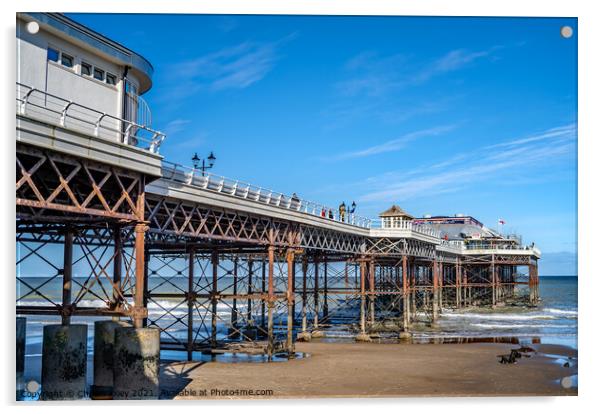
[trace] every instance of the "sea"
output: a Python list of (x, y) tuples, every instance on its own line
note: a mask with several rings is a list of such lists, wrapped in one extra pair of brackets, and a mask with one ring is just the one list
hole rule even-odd
[[(577, 348), (578, 314), (577, 276), (540, 276), (540, 302), (537, 307), (521, 306), (501, 306), (494, 308), (485, 307), (458, 309), (443, 309), (436, 328), (419, 328), (413, 331), (413, 343), (432, 342), (463, 342), (491, 340), (495, 341), (534, 342), (557, 344)], [(188, 314), (184, 299), (163, 298), (149, 303), (149, 318), (165, 328), (167, 336), (172, 339), (185, 338), (187, 334), (184, 316)], [(327, 337), (331, 340), (339, 340), (354, 339), (354, 325), (350, 321), (356, 318), (357, 308), (346, 311), (342, 305), (338, 313), (333, 312), (332, 323), (323, 327)], [(41, 350), (42, 330), (44, 325), (59, 322), (58, 316), (49, 316), (27, 315), (27, 348)], [(45, 298), (59, 302), (60, 289), (53, 285), (61, 281), (57, 278), (44, 286), (40, 291), (44, 298), (39, 295), (29, 295), (17, 303), (24, 305), (49, 305)], [(226, 336), (231, 314), (231, 304), (218, 303), (218, 338)], [(152, 289), (161, 293), (186, 290), (186, 278), (178, 278), (178, 285), (183, 285), (174, 289), (174, 280), (165, 286), (158, 280)], [(93, 322), (101, 318), (87, 317), (74, 317), (72, 323), (87, 323), (89, 327), (89, 336), (93, 340)], [(86, 299), (79, 302), (79, 306), (103, 306), (102, 301), (89, 294)], [(210, 308), (207, 302), (204, 308), (195, 313), (195, 326), (204, 325), (202, 319), (209, 316), (204, 312)], [(286, 316), (275, 319), (276, 332), (282, 332), (286, 323)], [(246, 314), (246, 300), (239, 300), (238, 309), (241, 315)], [(37, 286), (43, 283), (40, 278), (23, 279), (33, 286)], [(27, 286), (18, 286), (17, 297), (28, 291)], [(297, 318), (301, 307), (297, 304)], [(198, 332), (201, 337), (208, 332)], [(88, 348), (93, 348), (91, 339)]]

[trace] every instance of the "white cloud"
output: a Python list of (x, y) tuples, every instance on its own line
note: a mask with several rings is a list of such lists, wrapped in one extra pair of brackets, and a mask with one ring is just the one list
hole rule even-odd
[(492, 56), (493, 52), (502, 48), (501, 46), (494, 46), (486, 50), (474, 51), (462, 49), (453, 50), (438, 58), (421, 65), (413, 62), (406, 56), (398, 54), (382, 57), (373, 52), (363, 52), (352, 58), (345, 64), (345, 68), (353, 73), (350, 78), (337, 83), (335, 87), (343, 96), (354, 96), (362, 94), (369, 96), (382, 96), (404, 87), (421, 84), (436, 76), (461, 69), (480, 59)]
[(164, 132), (168, 135), (172, 135), (177, 133), (185, 129), (186, 125), (190, 124), (191, 120), (187, 119), (183, 119), (177, 118), (179, 119), (170, 120), (172, 121), (168, 122), (164, 129)]
[(481, 58), (487, 57), (491, 55), (491, 53), (499, 48), (497, 45), (487, 50), (473, 52), (463, 49), (452, 50), (445, 55), (431, 63), (424, 68), (411, 79), (415, 83), (421, 83), (426, 81), (435, 76), (460, 69), (468, 65)]
[(278, 49), (285, 43), (296, 37), (294, 33), (274, 42), (255, 42), (249, 41), (225, 48), (218, 51), (175, 64), (169, 69), (170, 78), (176, 81), (177, 85), (171, 89), (175, 96), (182, 97), (191, 95), (201, 90), (219, 91), (229, 89), (244, 89), (263, 79), (274, 67), (279, 58)]
[[(550, 162), (575, 151), (576, 125), (569, 125), (564, 127), (554, 128), (528, 138), (515, 139), (495, 146), (482, 147), (470, 152), (456, 155), (448, 160), (430, 165), (420, 169), (424, 174), (414, 174), (392, 182), (391, 178), (395, 174), (390, 172), (380, 177), (371, 177), (369, 188), (381, 188), (381, 190), (367, 192), (359, 199), (364, 202), (371, 201), (401, 201), (407, 199), (453, 191), (496, 178), (511, 175), (519, 171)], [(541, 139), (528, 139), (540, 136)], [(564, 131), (560, 135), (557, 131)]]
[(437, 136), (456, 128), (452, 125), (446, 125), (423, 130), (416, 131), (403, 135), (398, 138), (373, 146), (358, 150), (342, 153), (328, 158), (334, 160), (357, 158), (390, 152), (397, 151), (405, 147), (409, 143), (417, 139), (427, 137)]

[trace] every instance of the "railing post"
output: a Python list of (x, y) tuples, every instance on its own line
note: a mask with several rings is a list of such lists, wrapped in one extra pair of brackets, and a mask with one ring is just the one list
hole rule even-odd
[(60, 119), (59, 120), (59, 124), (63, 127), (65, 126), (65, 122), (66, 114), (69, 108), (73, 103), (72, 101), (69, 101), (63, 110), (62, 110)]

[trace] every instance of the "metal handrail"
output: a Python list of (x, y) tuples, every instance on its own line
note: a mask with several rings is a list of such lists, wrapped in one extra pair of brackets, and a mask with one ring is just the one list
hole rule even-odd
[(534, 246), (527, 246), (515, 244), (503, 244), (481, 243), (465, 243), (463, 248), (467, 250), (525, 250), (529, 250), (540, 251)]
[(437, 230), (432, 227), (428, 225), (417, 224), (411, 221), (407, 220), (402, 220), (393, 224), (391, 227), (382, 227), (381, 219), (372, 219), (372, 228), (376, 228), (386, 230), (409, 230), (421, 234), (433, 237), (440, 238), (441, 236), (441, 231)]
[[(43, 112), (37, 114), (44, 120), (55, 121), (60, 127), (66, 127), (67, 121), (72, 121), (74, 125), (96, 137), (107, 138), (116, 137), (120, 143), (141, 147), (157, 154), (161, 145), (165, 138), (165, 134), (134, 122), (108, 114), (36, 88), (16, 82), (17, 90), (17, 112), (22, 115), (36, 117), (36, 109)], [(107, 121), (112, 121), (114, 126), (107, 125)], [(105, 131), (101, 137), (101, 130)]]
[[(336, 210), (321, 204), (264, 188), (243, 181), (228, 178), (209, 173), (203, 173), (197, 169), (163, 160), (163, 178), (183, 183), (206, 190), (209, 190), (276, 207), (287, 210), (291, 210), (320, 217), (329, 221), (365, 228), (370, 228), (372, 220), (351, 213), (344, 221), (338, 220), (334, 214)], [(328, 217), (329, 211), (333, 211), (333, 218)]]

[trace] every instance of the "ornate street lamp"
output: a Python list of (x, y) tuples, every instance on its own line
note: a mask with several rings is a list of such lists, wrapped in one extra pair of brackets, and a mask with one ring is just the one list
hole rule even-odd
[[(198, 169), (199, 163), (202, 160), (201, 167), (202, 176), (204, 176), (206, 171), (214, 167), (214, 165), (216, 158), (213, 153), (212, 150), (209, 155), (206, 159), (204, 158), (201, 160), (196, 152), (192, 158), (193, 165), (195, 170)], [(207, 159), (207, 163), (206, 165), (206, 161)]]

